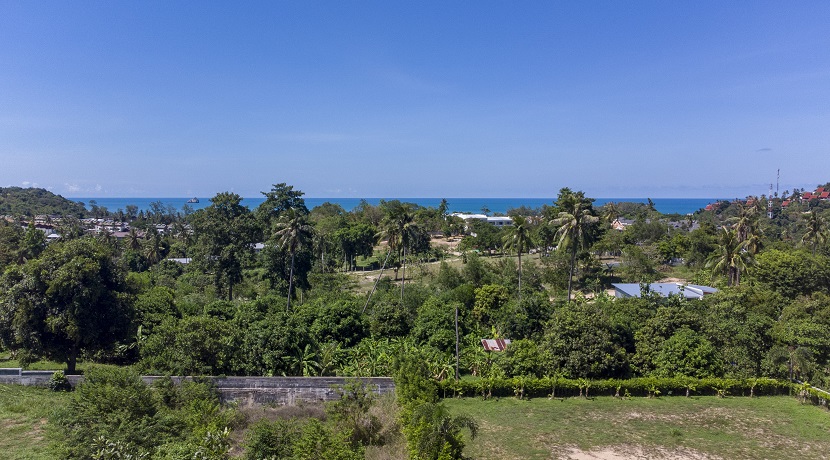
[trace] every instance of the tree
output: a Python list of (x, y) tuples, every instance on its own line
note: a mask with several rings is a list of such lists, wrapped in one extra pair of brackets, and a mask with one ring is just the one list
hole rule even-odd
[(378, 236), (382, 239), (386, 239), (391, 249), (402, 253), (402, 262), (401, 301), (403, 301), (404, 288), (406, 279), (406, 265), (407, 251), (413, 244), (418, 237), (420, 232), (420, 228), (413, 218), (411, 206), (399, 203), (390, 204), (390, 208), (381, 224), (381, 231)]
[[(570, 249), (571, 256), (568, 285), (568, 299), (571, 300), (574, 269), (578, 250), (585, 247), (591, 238), (593, 228), (599, 219), (593, 215), (589, 201), (586, 207), (584, 196), (582, 192), (574, 193), (568, 190), (564, 199), (561, 191), (559, 200), (569, 204), (559, 213), (557, 218), (550, 222), (559, 228), (556, 234), (559, 240), (558, 250)], [(574, 195), (568, 198), (567, 194)]]
[(103, 350), (128, 337), (132, 312), (131, 298), (121, 269), (114, 261), (111, 249), (92, 239), (85, 238), (56, 244), (46, 249), (40, 259), (31, 260), (17, 270), (8, 270), (0, 282), (4, 288), (0, 290), (0, 332), (7, 348), (24, 352), (21, 359), (25, 364), (43, 356), (66, 362), (68, 373), (74, 373), (77, 359), (81, 352)]
[(727, 282), (729, 286), (736, 286), (740, 284), (740, 276), (742, 271), (745, 270), (749, 262), (749, 257), (745, 250), (745, 243), (739, 241), (737, 231), (723, 226), (719, 235), (719, 240), (715, 252), (710, 255), (706, 267), (713, 269), (713, 275), (718, 274), (725, 274), (727, 277)]
[(824, 245), (827, 241), (827, 222), (819, 215), (814, 208), (809, 214), (806, 220), (807, 228), (805, 233), (802, 238), (802, 244), (806, 244), (810, 241), (812, 248), (812, 252), (815, 256), (816, 249), (819, 244)]
[(519, 215), (512, 217), (514, 225), (507, 227), (504, 239), (504, 244), (506, 249), (515, 249), (518, 255), (518, 292), (519, 298), (521, 300), (522, 252), (532, 246), (533, 242), (531, 238), (531, 231), (530, 224), (525, 217)]
[(478, 426), (474, 419), (466, 416), (451, 416), (447, 408), (442, 404), (426, 402), (417, 406), (412, 414), (410, 423), (404, 427), (409, 443), (411, 457), (426, 460), (451, 459), (460, 459), (464, 458), (462, 454), (464, 443), (461, 431), (465, 428), (470, 430), (471, 439), (476, 438)]
[(253, 255), (253, 245), (256, 241), (257, 228), (250, 212), (247, 207), (241, 205), (242, 198), (236, 194), (228, 192), (221, 192), (211, 199), (211, 205), (194, 213), (191, 218), (196, 240), (193, 257), (195, 263), (205, 271), (214, 273), (214, 283), (219, 293), (226, 292), (228, 300), (233, 299), (233, 286), (241, 281), (243, 268)]
[(269, 192), (261, 192), (266, 198), (264, 202), (258, 206), (256, 213), (263, 226), (267, 228), (274, 224), (286, 210), (293, 209), (295, 213), (305, 215), (309, 213), (303, 198), (304, 192), (297, 190), (296, 192), (292, 186), (282, 183), (278, 183), (273, 185)]
[(294, 281), (294, 264), (297, 251), (310, 243), (313, 236), (313, 228), (307, 221), (306, 215), (299, 212), (293, 208), (288, 208), (280, 217), (275, 225), (274, 237), (276, 238), (278, 246), (289, 253), (291, 257), (287, 306), (287, 311), (291, 310), (291, 300)]

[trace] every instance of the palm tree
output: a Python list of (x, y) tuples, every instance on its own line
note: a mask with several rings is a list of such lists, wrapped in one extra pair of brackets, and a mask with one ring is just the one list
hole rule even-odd
[(585, 247), (588, 242), (590, 235), (590, 231), (600, 218), (593, 216), (590, 209), (583, 208), (583, 203), (579, 201), (574, 204), (572, 212), (563, 211), (559, 213), (558, 217), (552, 220), (550, 223), (558, 227), (556, 234), (559, 240), (557, 250), (563, 250), (568, 247), (571, 251), (571, 255), (568, 286), (568, 301), (571, 301), (572, 287), (572, 283), (577, 253), (578, 249)]
[(472, 440), (477, 436), (478, 426), (474, 419), (464, 416), (451, 416), (447, 408), (443, 404), (429, 403), (423, 403), (414, 410), (412, 417), (412, 427), (418, 427), (417, 434), (411, 441), (418, 454), (417, 458), (444, 458), (442, 454), (448, 453), (450, 458), (461, 458), (464, 443), (460, 433), (463, 428), (469, 428)]
[(825, 244), (827, 241), (827, 222), (819, 215), (815, 209), (809, 212), (807, 219), (807, 229), (802, 238), (802, 244), (806, 244), (808, 242), (812, 242), (812, 252), (815, 256), (816, 249), (819, 244)]
[(295, 258), (297, 251), (305, 246), (313, 238), (313, 227), (308, 223), (304, 214), (300, 213), (294, 208), (288, 208), (279, 218), (275, 225), (275, 235), (280, 248), (288, 251), (291, 256), (289, 283), (289, 288), (287, 302), (287, 311), (290, 311), (292, 294), (293, 293)]
[(603, 219), (609, 223), (611, 223), (619, 217), (620, 213), (618, 208), (613, 201), (610, 201), (602, 207), (603, 211)]
[(739, 285), (741, 271), (745, 270), (749, 262), (749, 256), (745, 248), (747, 243), (739, 241), (737, 231), (723, 226), (719, 235), (719, 241), (716, 249), (709, 258), (706, 267), (713, 269), (713, 274), (726, 274), (729, 286), (735, 286)]
[(140, 241), (140, 237), (138, 233), (134, 227), (129, 229), (128, 240), (127, 244), (129, 249), (135, 250), (139, 249), (141, 245)]
[(506, 233), (504, 237), (504, 247), (509, 250), (516, 249), (518, 256), (518, 293), (520, 301), (521, 299), (522, 255), (522, 253), (532, 245), (531, 231), (530, 224), (524, 216), (512, 216), (513, 225), (506, 228)]
[(381, 223), (382, 229), (378, 235), (380, 239), (386, 239), (391, 250), (397, 250), (402, 256), (401, 302), (403, 301), (404, 289), (406, 278), (406, 273), (407, 251), (412, 245), (421, 230), (415, 221), (409, 207), (404, 205), (394, 206)]

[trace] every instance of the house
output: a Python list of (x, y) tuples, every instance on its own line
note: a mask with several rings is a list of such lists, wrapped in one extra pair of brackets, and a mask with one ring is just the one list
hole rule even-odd
[[(693, 299), (700, 299), (707, 295), (712, 294), (718, 291), (716, 288), (706, 286), (678, 283), (652, 283), (648, 285), (648, 290), (658, 294), (663, 297), (667, 297), (670, 295), (682, 295), (686, 298)], [(642, 297), (642, 288), (640, 283), (621, 283), (619, 284), (612, 284), (615, 290), (615, 297), (619, 298), (634, 297)]]
[(616, 230), (620, 231), (624, 231), (626, 227), (631, 226), (634, 222), (635, 221), (629, 219), (617, 218), (611, 223), (611, 227)]
[(504, 216), (488, 216), (484, 214), (475, 214), (457, 213), (453, 213), (452, 215), (466, 221), (472, 219), (481, 220), (486, 222), (496, 227), (500, 228), (513, 225), (513, 221), (512, 218)]

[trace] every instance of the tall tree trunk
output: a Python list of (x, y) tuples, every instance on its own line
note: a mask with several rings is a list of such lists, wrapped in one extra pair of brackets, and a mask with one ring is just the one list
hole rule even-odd
[(67, 358), (67, 370), (66, 375), (72, 375), (76, 373), (77, 354), (77, 346), (73, 345)]
[(403, 251), (402, 277), (401, 280), (401, 304), (403, 304), (404, 288), (406, 277), (405, 278), (406, 268), (406, 246), (404, 246)]
[(572, 251), (572, 255), (570, 265), (569, 277), (568, 286), (568, 302), (571, 302), (572, 284), (575, 264), (576, 252), (576, 247), (575, 244)]
[(295, 253), (296, 252), (292, 251), (291, 258), (290, 272), (289, 283), (289, 287), (287, 303), (287, 312), (290, 312), (292, 292), (293, 288), (293, 277), (295, 257)]
[(520, 247), (518, 253), (518, 297), (520, 302), (521, 300), (522, 291), (521, 287), (522, 269), (522, 267), (521, 256), (522, 252)]

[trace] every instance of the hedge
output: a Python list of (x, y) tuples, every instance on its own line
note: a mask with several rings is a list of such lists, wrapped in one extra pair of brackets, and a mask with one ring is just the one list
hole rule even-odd
[(820, 389), (815, 388), (808, 384), (798, 384), (794, 385), (799, 397), (803, 402), (807, 402), (830, 409), (830, 393)]
[[(607, 396), (683, 396), (687, 395), (748, 396), (787, 395), (792, 394), (795, 385), (790, 382), (766, 378), (744, 379), (732, 379), (710, 378), (705, 379), (685, 378), (645, 378), (592, 380), (545, 377), (541, 378), (529, 377), (514, 377), (515, 378), (467, 380), (456, 381), (449, 379), (438, 382), (440, 397), (469, 397), (473, 396), (494, 397), (512, 397), (533, 398), (540, 397)], [(814, 392), (829, 400), (830, 395)]]

